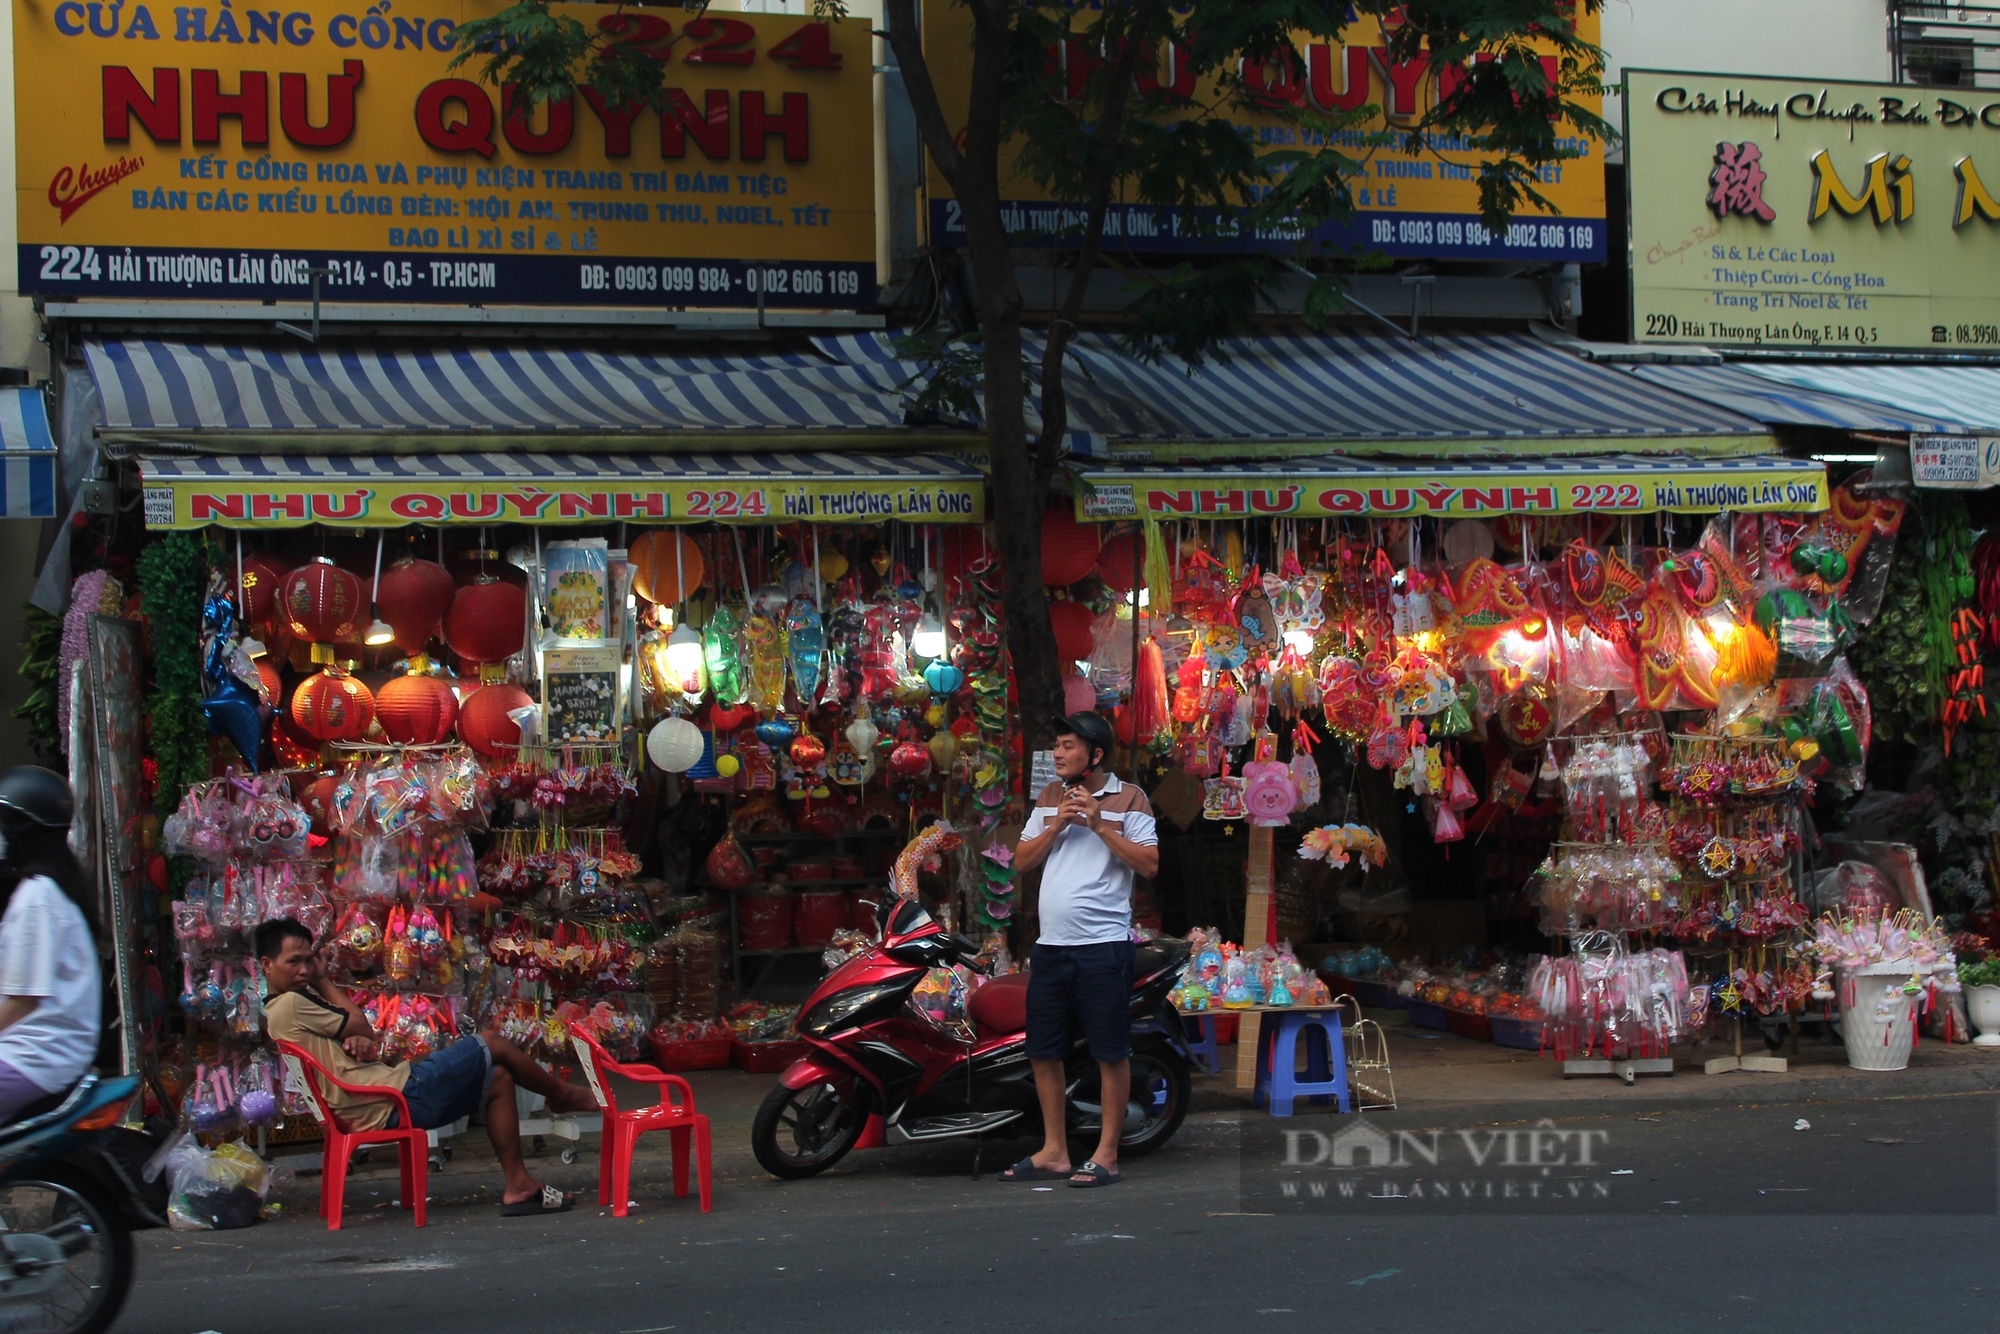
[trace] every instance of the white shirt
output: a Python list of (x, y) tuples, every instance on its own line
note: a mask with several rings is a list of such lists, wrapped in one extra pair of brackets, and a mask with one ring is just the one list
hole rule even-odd
[(13, 892), (0, 925), (0, 996), (37, 997), (40, 1002), (33, 1012), (0, 1033), (0, 1060), (14, 1067), (47, 1094), (66, 1090), (87, 1071), (98, 1050), (100, 1011), (100, 976), (96, 948), (84, 915), (50, 878), (38, 876), (21, 881)]
[[(1085, 825), (1063, 825), (1045, 862), (1039, 906), (1040, 944), (1073, 946), (1125, 941), (1130, 938), (1132, 869), (1117, 859), (1103, 839)], [(1108, 774), (1097, 793), (1104, 823), (1136, 845), (1157, 845), (1156, 821), (1144, 792)], [(1066, 785), (1059, 782), (1044, 790), (1023, 829), (1023, 839), (1038, 838), (1057, 815)]]

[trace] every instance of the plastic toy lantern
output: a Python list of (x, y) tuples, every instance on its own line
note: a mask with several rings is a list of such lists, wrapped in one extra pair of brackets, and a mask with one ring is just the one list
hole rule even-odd
[(826, 758), (826, 748), (823, 742), (815, 735), (809, 732), (800, 734), (790, 745), (790, 755), (794, 765), (803, 770), (812, 770)]
[(368, 607), (361, 579), (321, 556), (287, 574), (280, 588), (280, 610), (292, 635), (311, 644), (311, 661), (323, 664), (334, 662), (334, 644), (356, 639), (366, 624)]

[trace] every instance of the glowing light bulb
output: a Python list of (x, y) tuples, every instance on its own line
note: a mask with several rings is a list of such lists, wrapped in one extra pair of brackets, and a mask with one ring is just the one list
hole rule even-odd
[(932, 660), (942, 657), (945, 651), (945, 630), (940, 620), (934, 612), (927, 609), (921, 617), (910, 637), (910, 646), (912, 653), (921, 658)]
[(1284, 632), (1283, 639), (1287, 647), (1302, 656), (1308, 655), (1312, 650), (1314, 643), (1313, 635), (1309, 631), (1299, 628), (1294, 628)]
[(665, 653), (669, 672), (685, 693), (699, 691), (702, 687), (704, 655), (701, 637), (684, 621), (674, 629), (667, 641)]
[(394, 629), (378, 617), (366, 630), (363, 639), (364, 644), (371, 647), (383, 646), (393, 641), (395, 637)]

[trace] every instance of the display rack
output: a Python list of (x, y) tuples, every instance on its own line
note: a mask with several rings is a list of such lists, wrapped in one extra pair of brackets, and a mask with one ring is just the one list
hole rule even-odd
[[(740, 939), (739, 891), (728, 892), (731, 982), (740, 994), (744, 989), (744, 960), (758, 961), (749, 984), (751, 991), (764, 983), (785, 957), (816, 956), (824, 952), (825, 945), (797, 945), (768, 949), (743, 949)], [(903, 840), (904, 832), (897, 829), (868, 828), (827, 835), (800, 831), (741, 835), (738, 840), (747, 847), (785, 847), (815, 845), (829, 852), (843, 852), (889, 840)], [(804, 892), (807, 887), (838, 889), (888, 885), (887, 870), (857, 877), (830, 877), (785, 881), (785, 887), (794, 892)]]

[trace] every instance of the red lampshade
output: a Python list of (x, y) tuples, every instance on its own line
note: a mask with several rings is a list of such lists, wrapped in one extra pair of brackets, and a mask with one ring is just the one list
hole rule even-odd
[(400, 744), (429, 745), (438, 743), (450, 736), (459, 714), (459, 705), (451, 688), (441, 679), (423, 674), (412, 674), (391, 678), (376, 695), (376, 707), (384, 729), (392, 741)]
[(509, 712), (532, 705), (533, 701), (528, 694), (517, 686), (502, 682), (485, 685), (465, 697), (461, 704), (457, 722), (458, 735), (470, 748), (484, 756), (497, 757), (503, 754), (502, 747), (518, 745), (520, 741), (519, 725), (506, 716)]
[(1127, 533), (1110, 539), (1099, 550), (1094, 569), (1106, 585), (1117, 592), (1129, 594), (1135, 584), (1135, 547), (1137, 552), (1139, 578), (1143, 578), (1144, 547), (1143, 539)]
[(280, 589), (280, 610), (294, 636), (315, 645), (358, 639), (368, 623), (368, 607), (363, 581), (324, 558), (316, 558), (285, 576)]
[(498, 663), (521, 651), (525, 643), (526, 592), (523, 587), (501, 580), (465, 585), (457, 589), (443, 617), (444, 636), (455, 653), (477, 663)]
[(1054, 508), (1045, 512), (1042, 518), (1041, 543), (1044, 585), (1065, 586), (1076, 582), (1089, 574), (1098, 557), (1098, 533), (1093, 526), (1079, 523), (1068, 508)]
[(360, 740), (365, 735), (376, 714), (375, 700), (365, 685), (353, 677), (336, 669), (330, 669), (306, 680), (295, 691), (291, 706), (292, 719), (301, 732), (321, 742)]
[(375, 594), (376, 610), (395, 632), (395, 643), (406, 654), (422, 653), (436, 630), (456, 591), (451, 575), (443, 566), (431, 561), (405, 558), (382, 572)]
[(1085, 604), (1071, 601), (1058, 601), (1050, 605), (1050, 616), (1060, 661), (1064, 664), (1089, 658), (1095, 643), (1091, 633), (1092, 614)]
[(241, 616), (246, 625), (259, 626), (269, 622), (277, 610), (280, 588), (286, 573), (284, 566), (269, 554), (257, 553), (244, 558), (241, 575)]

